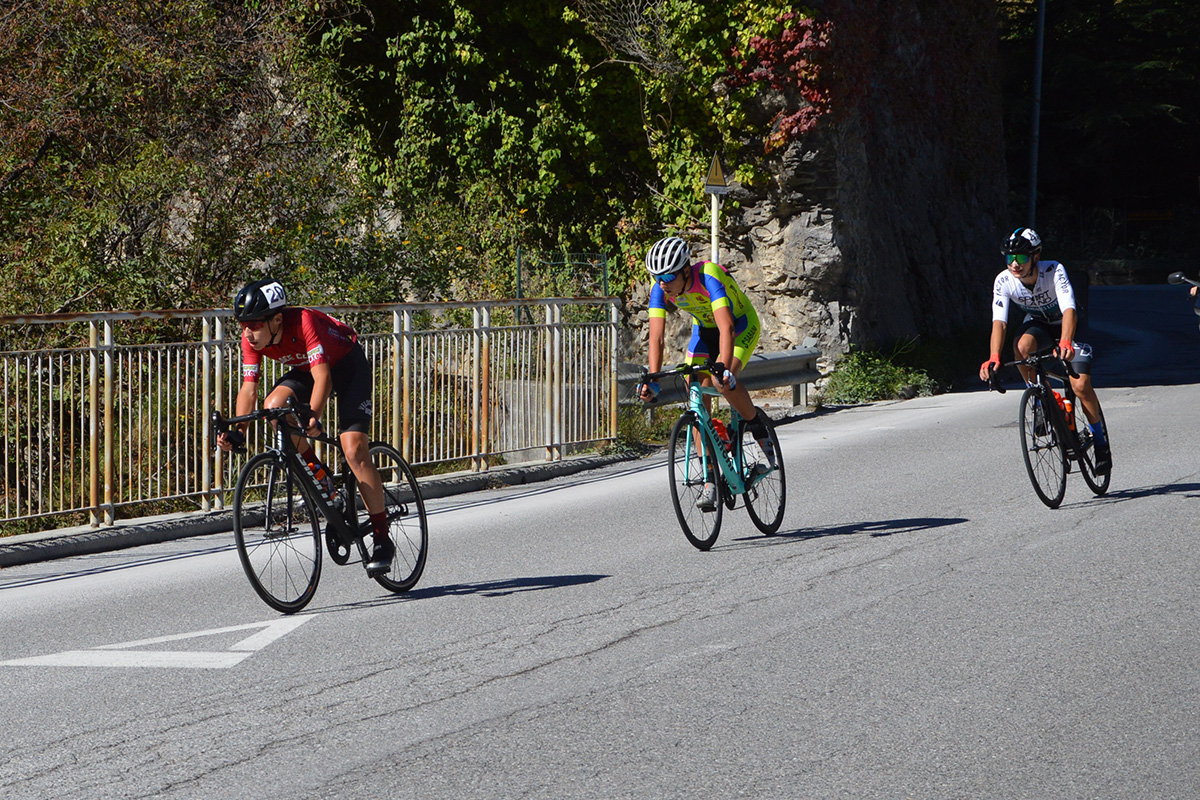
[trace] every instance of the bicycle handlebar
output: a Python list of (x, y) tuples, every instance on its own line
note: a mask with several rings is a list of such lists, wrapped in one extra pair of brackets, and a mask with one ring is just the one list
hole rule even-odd
[[(1057, 361), (1064, 369), (1069, 378), (1078, 378), (1079, 374), (1070, 362), (1062, 359), (1056, 352), (1056, 348), (1049, 348), (1038, 352), (1028, 358), (1015, 360), (1001, 364), (1001, 368), (1024, 365), (1037, 368), (1042, 361)], [(1007, 391), (1000, 383), (998, 379), (998, 369), (994, 369), (989, 373), (988, 387), (1002, 394)]]
[(224, 432), (233, 445), (236, 452), (245, 452), (245, 434), (231, 427), (238, 424), (266, 420), (280, 423), (290, 433), (300, 433), (312, 440), (338, 446), (337, 440), (322, 431), (314, 435), (308, 434), (302, 426), (288, 423), (285, 417), (294, 416), (298, 422), (310, 416), (312, 412), (309, 406), (298, 403), (294, 396), (289, 396), (284, 406), (258, 409), (245, 415), (224, 418), (219, 411), (214, 410), (212, 414), (213, 425), (218, 434)]
[(725, 366), (720, 362), (709, 361), (702, 365), (681, 364), (673, 369), (651, 373), (643, 373), (641, 377), (642, 382), (669, 377), (687, 377), (700, 372), (706, 372), (716, 375), (723, 375), (726, 370)]

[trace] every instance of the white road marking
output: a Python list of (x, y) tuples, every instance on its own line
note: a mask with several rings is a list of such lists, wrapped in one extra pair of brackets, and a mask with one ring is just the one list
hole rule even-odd
[[(0, 666), (37, 666), (179, 668), (206, 669), (232, 667), (308, 621), (313, 615), (306, 615), (189, 633), (170, 635), (95, 647), (91, 649), (64, 651), (59, 653), (0, 662)], [(225, 651), (169, 651), (136, 649), (163, 643), (223, 634), (252, 629), (259, 629), (255, 633), (239, 641)]]

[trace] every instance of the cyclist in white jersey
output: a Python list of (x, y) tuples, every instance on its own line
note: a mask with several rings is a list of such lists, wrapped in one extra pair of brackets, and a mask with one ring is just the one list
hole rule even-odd
[[(1008, 238), (1002, 249), (1008, 268), (996, 276), (993, 289), (990, 358), (981, 365), (980, 376), (985, 382), (1000, 363), (1000, 352), (1004, 344), (1010, 304), (1025, 312), (1025, 317), (1014, 337), (1014, 350), (1018, 359), (1025, 359), (1054, 345), (1059, 357), (1071, 363), (1079, 377), (1071, 378), (1072, 388), (1084, 410), (1096, 444), (1096, 471), (1102, 474), (1111, 470), (1111, 453), (1102, 423), (1100, 402), (1091, 382), (1092, 349), (1090, 345), (1073, 340), (1078, 321), (1074, 294), (1064, 266), (1059, 262), (1041, 259), (1041, 239), (1032, 228), (1017, 228)], [(1034, 377), (1032, 368), (1021, 366), (1020, 371), (1028, 384)]]

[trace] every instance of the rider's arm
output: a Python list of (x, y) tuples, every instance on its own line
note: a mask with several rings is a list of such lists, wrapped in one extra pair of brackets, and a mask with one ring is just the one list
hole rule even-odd
[[(258, 397), (258, 386), (257, 381), (244, 380), (240, 388), (236, 399), (235, 410), (235, 416), (243, 416), (252, 412), (257, 405)], [(242, 431), (246, 428), (248, 423), (242, 423), (238, 426)]]
[(326, 361), (311, 365), (311, 374), (314, 381), (309, 403), (314, 420), (319, 423), (324, 408), (332, 392), (332, 378), (330, 366)]
[(657, 372), (661, 370), (665, 338), (665, 317), (652, 315), (649, 319), (648, 354), (648, 372)]
[(992, 328), (990, 338), (989, 359), (982, 364), (980, 370), (980, 379), (986, 381), (990, 380), (990, 373), (1000, 368), (1000, 353), (1004, 343), (1006, 334), (1006, 322), (998, 319), (993, 319)]
[(1006, 323), (998, 320), (993, 320), (990, 341), (990, 345), (989, 354), (999, 356), (1003, 347), (1006, 335)]
[(733, 314), (728, 305), (713, 308), (713, 315), (719, 331), (719, 351), (717, 360), (729, 369), (733, 368), (734, 339), (735, 339)]

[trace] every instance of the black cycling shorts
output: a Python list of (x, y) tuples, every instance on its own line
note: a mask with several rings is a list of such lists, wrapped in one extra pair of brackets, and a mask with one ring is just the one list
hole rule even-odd
[[(333, 395), (336, 399), (339, 418), (340, 432), (354, 432), (369, 433), (370, 423), (373, 415), (372, 394), (372, 374), (371, 367), (360, 344), (356, 343), (347, 354), (331, 367)], [(276, 382), (275, 386), (286, 386), (294, 392), (299, 400), (307, 404), (310, 399), (314, 381), (310, 370), (295, 368), (288, 371)]]
[[(1014, 342), (1019, 340), (1021, 336), (1027, 333), (1035, 337), (1037, 352), (1052, 348), (1057, 347), (1062, 335), (1061, 325), (1033, 319), (1027, 317), (1017, 330), (1015, 334)], [(1076, 353), (1070, 364), (1079, 375), (1090, 374), (1092, 366), (1093, 352), (1091, 345), (1080, 342), (1074, 342)]]

